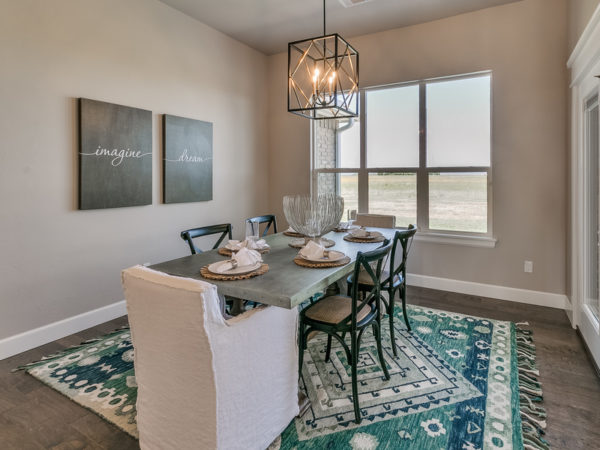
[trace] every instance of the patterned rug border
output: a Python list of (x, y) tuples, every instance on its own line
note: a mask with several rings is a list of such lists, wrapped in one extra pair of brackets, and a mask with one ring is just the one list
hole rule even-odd
[[(533, 337), (533, 330), (524, 327), (529, 326), (528, 322), (516, 322), (505, 321), (433, 308), (424, 307), (429, 310), (447, 313), (464, 318), (469, 317), (484, 320), (506, 322), (510, 323), (515, 345), (512, 350), (517, 356), (512, 360), (516, 361), (518, 377), (518, 392), (520, 412), (519, 417), (520, 427), (514, 427), (521, 430), (521, 437), (524, 450), (549, 450), (551, 445), (543, 438), (545, 434), (547, 413), (543, 404), (543, 396), (542, 385), (539, 379), (540, 374), (537, 365), (536, 348)], [(53, 360), (61, 358), (91, 344), (117, 335), (131, 329), (126, 325), (98, 337), (84, 341), (77, 345), (68, 347), (60, 351), (24, 365), (16, 367), (12, 372), (23, 371), (50, 388), (60, 393), (74, 403), (97, 415), (118, 429), (137, 439), (139, 437), (111, 420), (100, 412), (78, 402), (66, 393), (30, 373), (30, 369)], [(413, 306), (424, 308), (418, 304)]]
[(68, 347), (56, 353), (43, 357), (39, 360), (31, 362), (27, 364), (19, 366), (10, 372), (24, 371), (28, 375), (37, 380), (46, 386), (61, 394), (72, 402), (85, 409), (101, 417), (106, 422), (129, 435), (139, 441), (139, 436), (120, 426), (101, 412), (79, 402), (62, 390), (58, 389), (39, 377), (35, 376), (28, 371), (42, 363), (49, 362), (53, 360), (61, 358), (79, 350), (80, 349), (96, 342), (109, 338), (130, 330), (129, 326), (125, 325), (103, 335), (84, 341), (79, 344)]

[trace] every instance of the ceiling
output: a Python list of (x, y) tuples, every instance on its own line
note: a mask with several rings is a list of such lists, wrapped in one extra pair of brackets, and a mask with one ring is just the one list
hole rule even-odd
[[(323, 35), (322, 0), (160, 0), (164, 3), (266, 54), (273, 54), (287, 50), (287, 43), (291, 41)], [(367, 0), (346, 8), (342, 3), (352, 4), (362, 0), (328, 0), (327, 5), (327, 33), (337, 32), (346, 38), (430, 21), (463, 13), (514, 2), (520, 0)]]

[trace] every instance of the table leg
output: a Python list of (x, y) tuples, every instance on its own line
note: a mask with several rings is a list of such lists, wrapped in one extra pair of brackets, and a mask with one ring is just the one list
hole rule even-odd
[(341, 291), (340, 284), (339, 286), (339, 281), (337, 281), (328, 286), (325, 292), (325, 296), (330, 296), (339, 295)]
[(244, 312), (245, 310), (244, 304), (244, 300), (238, 298), (230, 297), (230, 298), (233, 302), (231, 309), (231, 315), (236, 316)]

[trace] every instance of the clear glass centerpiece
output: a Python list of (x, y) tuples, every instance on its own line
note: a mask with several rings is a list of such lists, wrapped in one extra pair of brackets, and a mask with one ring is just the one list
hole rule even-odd
[(287, 221), (294, 230), (302, 234), (321, 244), (321, 237), (325, 234), (334, 229), (339, 223), (343, 215), (344, 207), (344, 199), (336, 194), (328, 193), (327, 194), (309, 195), (293, 195), (285, 196), (283, 200), (283, 207), (285, 216)]

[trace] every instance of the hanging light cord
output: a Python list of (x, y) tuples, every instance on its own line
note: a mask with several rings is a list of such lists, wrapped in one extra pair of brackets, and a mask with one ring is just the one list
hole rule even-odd
[(326, 33), (326, 0), (323, 0), (323, 34), (325, 37)]

